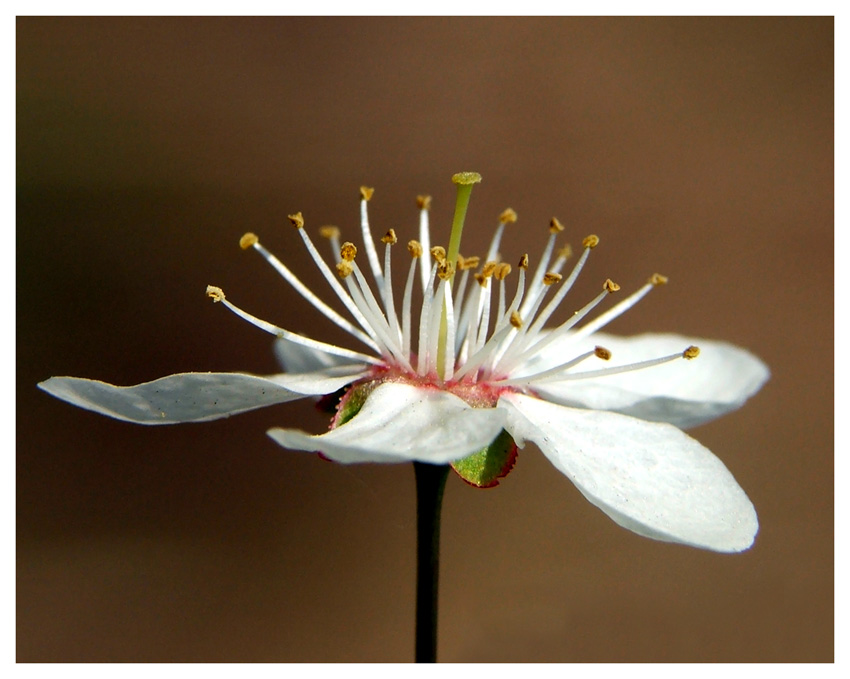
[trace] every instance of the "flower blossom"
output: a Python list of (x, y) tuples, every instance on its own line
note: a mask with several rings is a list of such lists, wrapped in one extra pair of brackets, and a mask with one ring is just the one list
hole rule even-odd
[[(620, 525), (642, 536), (724, 552), (737, 552), (751, 547), (759, 526), (754, 506), (718, 457), (682, 431), (740, 407), (770, 377), (767, 367), (751, 353), (723, 342), (691, 339), (667, 333), (620, 338), (599, 331), (668, 279), (655, 273), (644, 286), (596, 317), (592, 312), (620, 287), (607, 279), (598, 294), (559, 324), (548, 326), (600, 239), (588, 235), (571, 273), (562, 274), (571, 251), (555, 246), (564, 227), (553, 217), (545, 247), (532, 273), (527, 254), (518, 260), (515, 286), (506, 284), (513, 268), (499, 256), (503, 230), (517, 219), (513, 209), (503, 212), (485, 258), (460, 256), (460, 234), (472, 185), (481, 179), (476, 173), (462, 173), (452, 178), (458, 186), (458, 206), (448, 248), (430, 246), (429, 197), (419, 196), (419, 239), (408, 242), (409, 264), (400, 291), (393, 284), (393, 264), (398, 268), (398, 237), (392, 228), (375, 244), (367, 211), (373, 189), (361, 188), (361, 231), (368, 271), (363, 271), (355, 244), (341, 241), (338, 228), (325, 226), (320, 233), (332, 243), (333, 261), (326, 261), (311, 240), (300, 212), (288, 218), (346, 315), (326, 303), (250, 233), (241, 238), (242, 249), (254, 249), (308, 302), (362, 345), (359, 350), (324, 343), (256, 318), (233, 304), (219, 287), (208, 286), (207, 294), (239, 316), (276, 337), (276, 352), (286, 372), (265, 377), (239, 373), (180, 373), (127, 388), (81, 378), (54, 377), (38, 385), (53, 396), (98, 413), (144, 425), (206, 421), (311, 396), (336, 405), (330, 430), (317, 436), (294, 429), (272, 428), (267, 434), (284, 448), (313, 452), (340, 463), (415, 461), (451, 465), (466, 482), (483, 487), (495, 485), (513, 466), (517, 450), (530, 440), (595, 505)], [(414, 286), (421, 288), (421, 304), (414, 306)]]

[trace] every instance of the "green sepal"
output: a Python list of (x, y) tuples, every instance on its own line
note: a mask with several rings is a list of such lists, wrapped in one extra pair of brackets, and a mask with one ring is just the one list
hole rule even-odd
[(331, 425), (331, 430), (346, 423), (359, 413), (366, 401), (368, 397), (380, 382), (378, 381), (372, 381), (363, 383), (352, 385), (340, 399), (336, 414), (333, 419)]
[(517, 455), (517, 447), (511, 436), (504, 429), (490, 444), (481, 450), (451, 464), (452, 468), (463, 480), (471, 485), (481, 488), (489, 488), (498, 485), (499, 479), (505, 477), (514, 466)]

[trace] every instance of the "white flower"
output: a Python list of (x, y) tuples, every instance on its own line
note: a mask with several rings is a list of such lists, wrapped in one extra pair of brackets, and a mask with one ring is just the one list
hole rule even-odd
[[(373, 190), (361, 188), (361, 231), (373, 283), (369, 284), (356, 259), (356, 246), (340, 242), (337, 228), (322, 229), (333, 246), (336, 271), (321, 257), (307, 233), (300, 212), (289, 219), (346, 312), (347, 318), (325, 303), (249, 233), (242, 238), (241, 247), (255, 249), (313, 306), (366, 347), (361, 352), (316, 341), (257, 319), (233, 305), (219, 288), (208, 287), (210, 297), (279, 339), (275, 347), (286, 373), (264, 377), (235, 373), (182, 373), (127, 388), (81, 378), (53, 377), (38, 386), (72, 404), (123, 420), (145, 424), (207, 421), (278, 403), (345, 392), (329, 432), (317, 436), (293, 429), (274, 428), (267, 433), (284, 448), (318, 452), (340, 463), (420, 461), (437, 464), (450, 463), (471, 484), (492, 485), (511, 468), (516, 447), (531, 440), (587, 498), (620, 525), (643, 536), (724, 552), (742, 551), (751, 545), (759, 527), (754, 507), (720, 459), (677, 427), (695, 426), (740, 407), (770, 377), (767, 367), (748, 351), (723, 343), (662, 334), (620, 338), (597, 332), (667, 279), (655, 274), (644, 287), (588, 322), (591, 311), (620, 287), (608, 280), (599, 295), (556, 327), (543, 329), (573, 284), (599, 238), (585, 237), (582, 254), (569, 275), (561, 277), (569, 249), (554, 249), (563, 226), (553, 218), (545, 248), (533, 275), (528, 272), (528, 255), (520, 258), (515, 287), (505, 284), (512, 267), (499, 260), (499, 246), (504, 227), (517, 219), (512, 209), (503, 213), (484, 262), (458, 256), (462, 218), (476, 174), (466, 172), (454, 178), (459, 187), (459, 203), (448, 251), (430, 246), (428, 197), (420, 197), (420, 236), (407, 245), (411, 258), (400, 294), (393, 285), (392, 251), (397, 248), (395, 231), (386, 232), (382, 259), (371, 235), (366, 209)], [(417, 311), (412, 303), (414, 282), (422, 289), (423, 301)]]

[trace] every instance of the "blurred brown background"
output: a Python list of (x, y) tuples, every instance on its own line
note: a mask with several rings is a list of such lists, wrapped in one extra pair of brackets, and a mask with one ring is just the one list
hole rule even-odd
[(416, 233), (415, 194), (432, 192), (434, 230), (446, 239), (454, 192), (449, 177), (458, 170), (479, 170), (462, 251), (483, 250), (500, 211), (511, 205), (521, 216), (502, 249), (511, 256), (539, 253), (549, 217), (558, 215), (574, 242), (593, 231), (603, 239), (572, 298), (582, 305), (607, 275), (631, 290), (657, 269), (672, 281), (612, 327), (616, 332), (673, 331), (723, 338), (753, 349), (770, 365), (774, 378), (743, 410), (692, 432), (729, 466), (760, 512), (761, 532), (753, 549), (741, 555), (720, 555), (642, 539), (618, 527), (592, 506), (532, 447), (497, 490), (477, 491), (450, 477), (444, 515), (440, 658), (445, 661), (832, 661), (833, 646), (833, 20), (817, 19), (24, 19), (17, 20), (17, 645), (19, 661), (408, 661), (413, 650), (414, 490), (410, 466), (338, 466), (276, 447), (264, 434), (274, 424), (322, 431), (327, 421), (305, 402), (209, 424), (144, 429), (63, 405), (34, 388), (50, 375), (78, 375), (126, 385), (186, 370), (276, 371), (268, 337), (204, 298), (206, 284), (220, 285), (244, 309), (294, 330), (341, 339), (255, 255), (238, 249), (240, 234), (253, 229), (305, 279), (318, 282), (284, 216), (301, 209), (310, 228), (333, 222), (357, 236), (359, 185), (377, 186), (370, 210), (377, 231), (393, 226), (404, 240)]

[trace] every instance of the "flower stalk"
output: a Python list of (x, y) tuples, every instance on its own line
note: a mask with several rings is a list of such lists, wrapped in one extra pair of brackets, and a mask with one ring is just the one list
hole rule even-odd
[(439, 555), (439, 549), (442, 499), (449, 469), (449, 465), (434, 465), (421, 462), (414, 462), (417, 493), (417, 582), (415, 636), (415, 659), (417, 663), (435, 663), (437, 654)]

